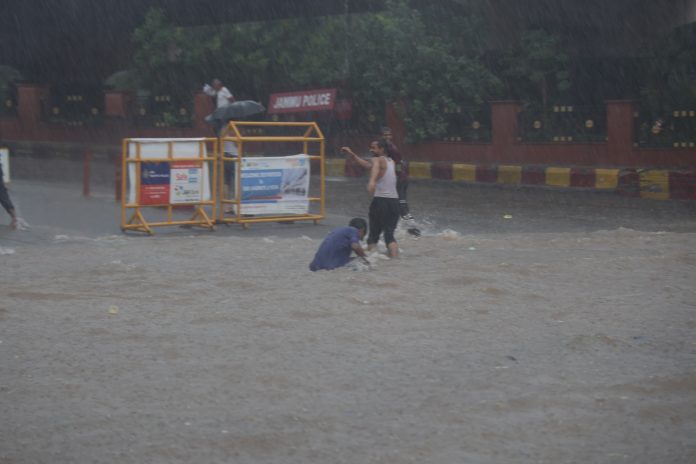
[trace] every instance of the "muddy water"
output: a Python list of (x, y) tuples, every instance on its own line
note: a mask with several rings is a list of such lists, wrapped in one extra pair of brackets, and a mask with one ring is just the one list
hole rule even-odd
[[(67, 186), (16, 185), (13, 190), (31, 231), (0, 231), (0, 462), (26, 463), (123, 462), (349, 463), (654, 462), (687, 463), (696, 459), (696, 337), (696, 222), (691, 204), (641, 201), (604, 195), (449, 187), (436, 183), (412, 184), (412, 207), (425, 234), (417, 239), (400, 230), (401, 259), (393, 261), (374, 256), (371, 270), (359, 272), (349, 269), (312, 273), (306, 268), (324, 233), (367, 209), (363, 181), (335, 181), (330, 185), (329, 216), (323, 224), (269, 224), (250, 228), (222, 227), (213, 233), (178, 229), (147, 237), (118, 233), (117, 209), (107, 194), (84, 200)], [(54, 201), (70, 208), (56, 211)]]

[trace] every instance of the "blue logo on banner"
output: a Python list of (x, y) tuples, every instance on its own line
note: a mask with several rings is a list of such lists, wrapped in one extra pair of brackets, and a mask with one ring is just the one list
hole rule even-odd
[(141, 169), (141, 184), (146, 185), (153, 185), (170, 184), (170, 167), (168, 162), (143, 162)]
[(281, 193), (281, 187), (283, 174), (283, 170), (242, 170), (241, 179), (242, 199), (246, 200), (260, 197), (264, 198), (271, 197), (278, 197)]

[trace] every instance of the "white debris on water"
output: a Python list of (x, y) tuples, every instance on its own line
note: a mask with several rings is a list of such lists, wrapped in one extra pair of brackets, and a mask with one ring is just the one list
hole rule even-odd
[[(90, 237), (79, 235), (58, 234), (53, 237), (53, 242), (125, 242), (136, 237), (131, 236), (121, 235), (117, 235), (113, 234), (109, 235), (94, 237)], [(197, 239), (197, 236), (190, 236), (191, 239)]]
[[(395, 231), (395, 237), (399, 240), (403, 240), (408, 239), (415, 240), (422, 236), (435, 236), (438, 232), (438, 227), (434, 222), (427, 219), (401, 219), (399, 222)], [(417, 234), (412, 232), (417, 231)]]
[(85, 241), (95, 241), (98, 239), (82, 236), (72, 236), (63, 234), (59, 234), (54, 236), (54, 241), (59, 242)]
[(10, 255), (15, 253), (15, 249), (9, 248), (0, 247), (0, 255)]
[(455, 240), (461, 237), (460, 233), (454, 230), (450, 229), (446, 229), (436, 235), (446, 240)]
[(94, 240), (96, 241), (123, 241), (128, 238), (127, 237), (123, 235), (115, 235), (110, 235), (98, 237)]
[(113, 272), (129, 271), (138, 268), (138, 264), (132, 263), (125, 263), (120, 260), (115, 260), (105, 265), (99, 266), (98, 265), (96, 269), (104, 270), (107, 269)]

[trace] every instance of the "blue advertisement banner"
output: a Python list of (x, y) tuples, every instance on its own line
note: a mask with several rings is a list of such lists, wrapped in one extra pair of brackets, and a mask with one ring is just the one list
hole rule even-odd
[(145, 185), (164, 184), (170, 184), (170, 166), (168, 162), (143, 162), (141, 170), (141, 184)]
[(273, 169), (275, 170), (243, 170), (241, 180), (242, 200), (259, 199), (280, 198), (283, 175), (283, 170)]

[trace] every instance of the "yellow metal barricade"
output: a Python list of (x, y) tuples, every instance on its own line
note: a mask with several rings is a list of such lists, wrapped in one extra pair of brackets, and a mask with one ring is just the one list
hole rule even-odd
[[(141, 139), (129, 138), (122, 141), (121, 226), (122, 231), (132, 230), (153, 234), (153, 227), (178, 225), (183, 226), (199, 226), (213, 230), (217, 201), (217, 157), (219, 140), (215, 138), (173, 139)], [(187, 218), (186, 210), (193, 207), (193, 214)]]
[[(239, 223), (246, 229), (250, 223), (273, 222), (291, 222), (303, 220), (312, 220), (315, 224), (325, 216), (325, 139), (316, 122), (250, 122), (230, 121), (218, 145), (219, 153), (218, 180), (220, 204), (218, 211), (217, 223)], [(245, 208), (252, 200), (247, 201), (243, 199), (244, 190), (242, 179), (245, 173), (243, 167), (257, 158), (246, 148), (253, 144), (263, 144), (267, 146), (294, 145), (301, 146), (301, 154), (305, 154), (309, 164), (313, 159), (318, 161), (320, 171), (318, 196), (311, 196), (308, 190), (306, 199), (308, 207), (306, 213), (292, 214), (246, 214)], [(229, 188), (229, 194), (225, 195), (224, 176), (226, 163), (234, 163), (235, 175)], [(236, 157), (225, 153), (225, 145), (235, 144)], [(284, 132), (292, 133), (280, 135), (267, 135), (268, 132)], [(312, 212), (310, 205), (318, 205), (318, 211)]]

